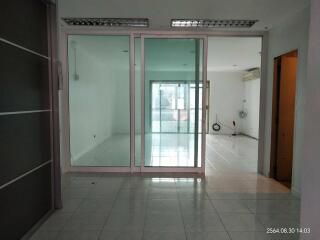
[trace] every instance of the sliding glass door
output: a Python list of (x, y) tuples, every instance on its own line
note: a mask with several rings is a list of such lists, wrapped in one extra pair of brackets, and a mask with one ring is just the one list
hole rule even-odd
[(143, 103), (142, 120), (142, 139), (144, 156), (142, 168), (145, 171), (157, 171), (160, 167), (164, 169), (174, 169), (183, 171), (187, 168), (200, 168), (203, 155), (201, 154), (203, 149), (201, 143), (203, 137), (202, 132), (202, 120), (203, 116), (202, 105), (203, 98), (202, 93), (204, 74), (204, 39), (191, 37), (187, 38), (183, 37), (143, 36), (141, 42), (143, 50), (142, 67), (142, 99)]
[(178, 37), (158, 35), (153, 36), (129, 34), (125, 35), (90, 35), (72, 34), (67, 36), (68, 87), (69, 137), (68, 153), (70, 157), (69, 168), (74, 171), (145, 172), (151, 171), (158, 172), (197, 172), (204, 171), (204, 146), (203, 142), (205, 135), (202, 120), (206, 116), (202, 107), (205, 100), (203, 87), (205, 78), (205, 51), (206, 41), (205, 37)]

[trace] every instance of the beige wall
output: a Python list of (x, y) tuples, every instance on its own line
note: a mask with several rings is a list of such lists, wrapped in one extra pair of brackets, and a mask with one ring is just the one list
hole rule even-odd
[(303, 129), (304, 125), (303, 106), (305, 95), (304, 90), (304, 86), (307, 79), (307, 63), (308, 41), (309, 11), (309, 7), (289, 18), (278, 24), (278, 26), (273, 28), (269, 31), (268, 52), (268, 59), (267, 78), (265, 94), (265, 123), (264, 154), (264, 162), (263, 171), (265, 175), (269, 175), (270, 167), (270, 146), (271, 138), (272, 96), (273, 74), (273, 62), (274, 58), (290, 51), (298, 49), (298, 66), (296, 92), (295, 115), (293, 165), (293, 178), (292, 191), (298, 194), (300, 193), (301, 175), (301, 164), (303, 157)]

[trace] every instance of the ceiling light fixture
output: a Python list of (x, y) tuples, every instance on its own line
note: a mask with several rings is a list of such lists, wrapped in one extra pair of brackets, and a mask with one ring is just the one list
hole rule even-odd
[(205, 19), (172, 19), (171, 22), (171, 27), (191, 27), (212, 28), (249, 28), (253, 26), (259, 20), (232, 20), (234, 19), (226, 20)]
[(149, 19), (145, 18), (62, 18), (68, 25), (73, 26), (92, 26), (111, 27), (149, 27)]

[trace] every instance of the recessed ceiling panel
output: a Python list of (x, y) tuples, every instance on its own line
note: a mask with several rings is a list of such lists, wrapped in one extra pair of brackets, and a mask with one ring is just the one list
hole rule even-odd
[(146, 18), (63, 18), (63, 19), (68, 25), (75, 26), (93, 26), (112, 27), (148, 27), (149, 25), (149, 20)]
[(253, 26), (258, 20), (232, 20), (234, 19), (226, 20), (206, 19), (172, 19), (171, 22), (171, 27), (185, 27), (206, 28), (249, 28)]

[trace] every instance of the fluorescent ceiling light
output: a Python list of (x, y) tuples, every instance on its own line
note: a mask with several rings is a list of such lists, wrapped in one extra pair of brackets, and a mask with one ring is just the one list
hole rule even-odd
[(149, 25), (149, 20), (146, 18), (62, 18), (68, 25), (73, 26), (93, 26), (112, 27), (148, 27)]
[(171, 22), (171, 27), (189, 27), (210, 28), (249, 28), (253, 26), (258, 20), (224, 20), (204, 19), (172, 19)]

